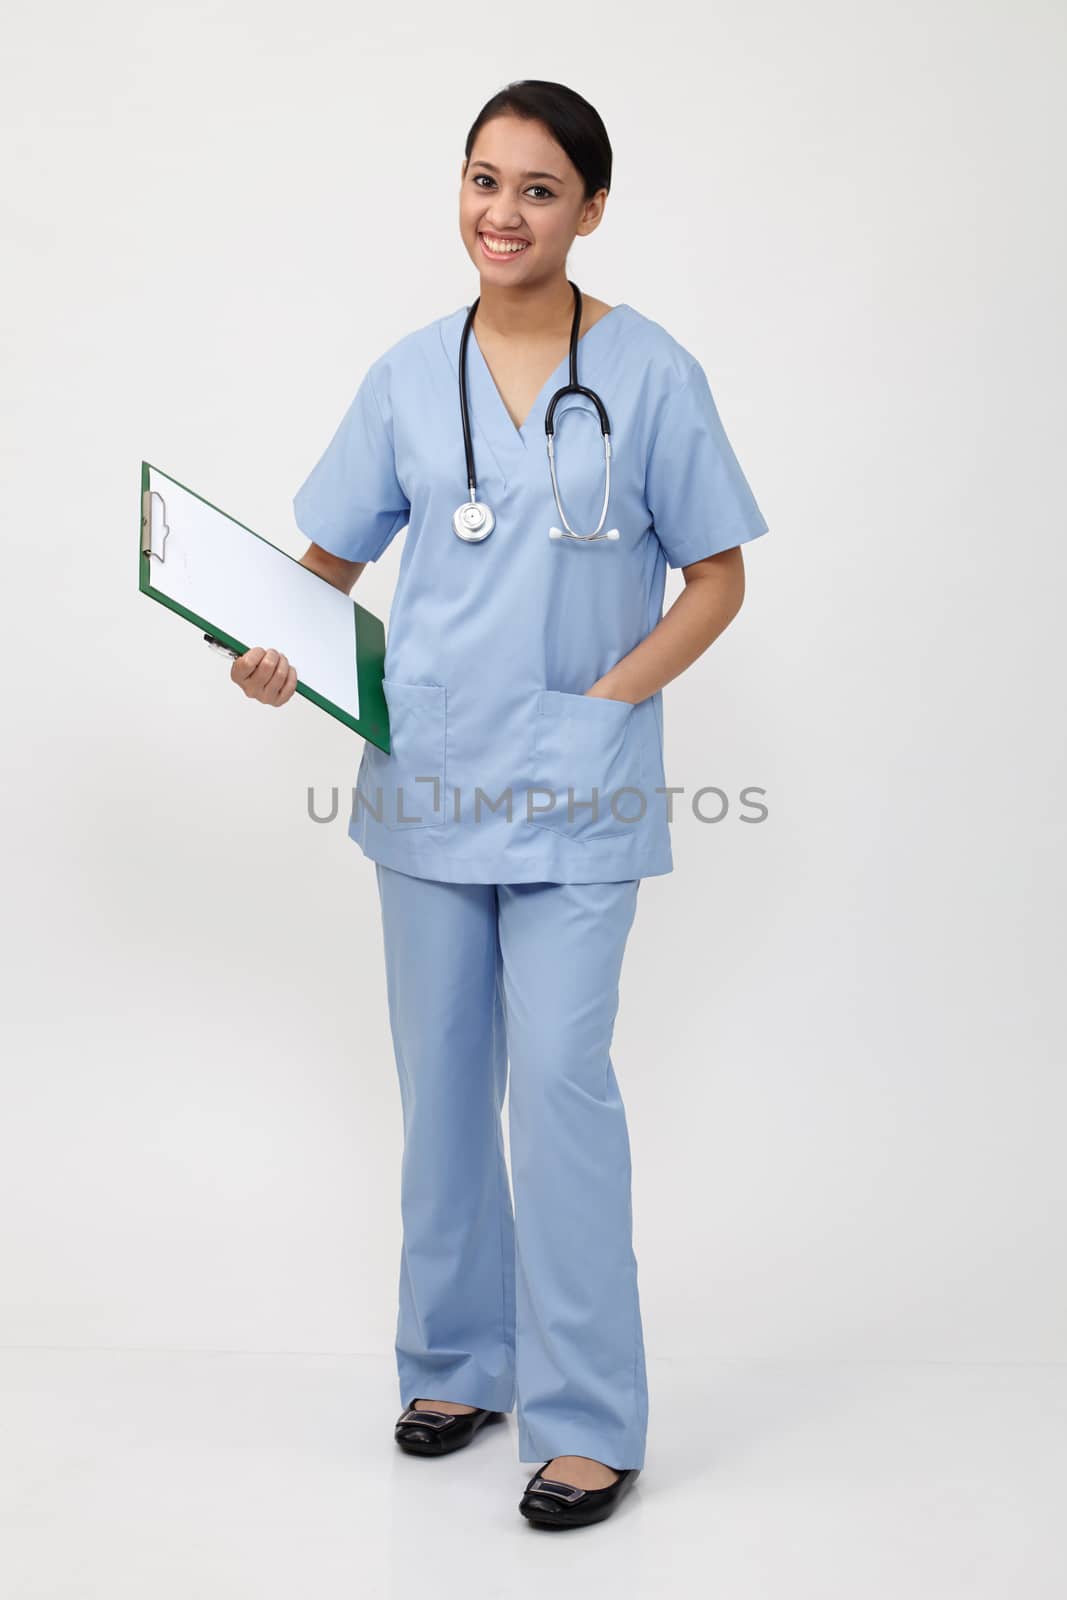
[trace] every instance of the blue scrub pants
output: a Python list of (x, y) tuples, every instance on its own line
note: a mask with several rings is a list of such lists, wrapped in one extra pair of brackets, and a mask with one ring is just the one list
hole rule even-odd
[[(402, 1242), (396, 1346), (401, 1407), (422, 1396), (507, 1412), (517, 1404), (518, 1460), (534, 1462), (572, 1453), (618, 1468), (643, 1467), (648, 1403), (636, 1260), (632, 1246), (631, 1161), (625, 1113), (610, 1055), (622, 960), (641, 882), (470, 884), (419, 878), (376, 863), (383, 927), (389, 1011), (402, 1102), (404, 1141), (401, 1173)], [(509, 1187), (500, 1120), (510, 1061), (509, 1138), (513, 1199)]]

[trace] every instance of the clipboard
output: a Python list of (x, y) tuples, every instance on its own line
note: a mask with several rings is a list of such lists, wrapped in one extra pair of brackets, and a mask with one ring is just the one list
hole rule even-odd
[(296, 692), (387, 753), (390, 749), (388, 710), (382, 685), (386, 646), (384, 622), (367, 609), (251, 529), (148, 462), (142, 461), (139, 536), (139, 591), (199, 628), (208, 644), (235, 658), (256, 644), (279, 649), (299, 671)]

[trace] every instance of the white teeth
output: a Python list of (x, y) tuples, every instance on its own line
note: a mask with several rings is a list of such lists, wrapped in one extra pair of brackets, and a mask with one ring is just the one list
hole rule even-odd
[(488, 249), (494, 253), (516, 253), (527, 247), (527, 242), (515, 243), (500, 243), (483, 234), (482, 239)]

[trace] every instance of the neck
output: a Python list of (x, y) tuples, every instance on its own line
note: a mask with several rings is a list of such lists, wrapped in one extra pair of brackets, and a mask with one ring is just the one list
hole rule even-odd
[(476, 322), (489, 333), (507, 337), (555, 332), (562, 328), (569, 332), (574, 312), (575, 296), (564, 272), (545, 283), (511, 287), (482, 280)]

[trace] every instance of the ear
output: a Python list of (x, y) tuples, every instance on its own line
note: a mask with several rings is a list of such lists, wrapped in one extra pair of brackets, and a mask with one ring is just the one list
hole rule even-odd
[(584, 204), (579, 224), (576, 231), (578, 235), (585, 236), (593, 232), (602, 219), (608, 191), (603, 189), (596, 191), (593, 197)]

